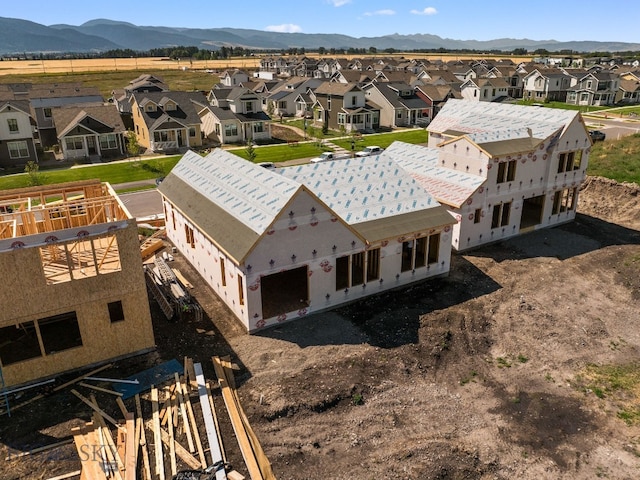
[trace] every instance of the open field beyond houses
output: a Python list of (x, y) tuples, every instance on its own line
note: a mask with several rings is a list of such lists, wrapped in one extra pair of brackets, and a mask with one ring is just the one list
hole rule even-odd
[[(222, 70), (230, 68), (258, 69), (260, 62), (260, 56), (253, 56), (220, 60), (196, 60), (184, 59), (179, 61), (163, 57), (124, 58), (67, 59), (53, 60), (26, 60), (4, 61), (0, 63), (0, 75), (19, 74), (44, 74), (123, 70), (174, 69), (180, 69), (185, 68), (202, 70), (207, 69)], [(478, 58), (479, 55), (457, 55), (400, 54), (396, 55), (377, 55), (387, 57), (394, 56), (408, 58), (426, 58), (430, 60), (462, 60), (470, 58)], [(517, 57), (505, 56), (515, 62), (530, 61), (532, 57)], [(318, 54), (307, 54), (308, 57), (318, 57)], [(345, 58), (353, 57), (353, 55), (340, 55)], [(358, 55), (359, 59), (367, 55)], [(495, 58), (495, 55), (487, 58)]]

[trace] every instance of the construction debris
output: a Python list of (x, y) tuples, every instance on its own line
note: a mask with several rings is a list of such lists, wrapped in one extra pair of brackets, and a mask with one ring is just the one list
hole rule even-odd
[[(151, 293), (160, 306), (167, 319), (171, 319), (177, 314), (179, 318), (186, 314), (194, 314), (196, 321), (202, 320), (203, 310), (196, 301), (189, 293), (186, 287), (178, 277), (174, 271), (168, 265), (163, 257), (156, 255), (153, 264), (144, 264), (147, 285)], [(184, 278), (181, 274), (180, 277)]]
[[(227, 462), (210, 386), (203, 374), (202, 365), (185, 358), (184, 372), (193, 372), (193, 380), (174, 371), (169, 383), (152, 386), (146, 401), (147, 408), (143, 409), (143, 403), (140, 395), (135, 393), (135, 403), (127, 404), (122, 396), (109, 397), (114, 404), (107, 411), (119, 410), (124, 418), (117, 419), (106, 413), (104, 406), (99, 406), (92, 393), (89, 398), (72, 389), (72, 393), (93, 410), (92, 418), (82, 426), (71, 430), (83, 470), (71, 473), (80, 474), (80, 480), (165, 480), (169, 478), (199, 478), (200, 472), (218, 480), (244, 480), (244, 476), (231, 468)], [(275, 480), (269, 464), (239, 404), (230, 363), (219, 359), (219, 364), (213, 363), (223, 376), (223, 394), (232, 399), (230, 414), (241, 447), (249, 471), (251, 480)], [(206, 440), (208, 448), (204, 449), (195, 416), (204, 420)], [(147, 429), (153, 434), (153, 444), (147, 444)], [(191, 389), (189, 379), (197, 383), (197, 389)], [(199, 401), (192, 403), (191, 394), (197, 395)], [(105, 420), (116, 427), (114, 431), (110, 429)], [(92, 385), (80, 384), (92, 390)], [(150, 463), (150, 453), (155, 461)]]

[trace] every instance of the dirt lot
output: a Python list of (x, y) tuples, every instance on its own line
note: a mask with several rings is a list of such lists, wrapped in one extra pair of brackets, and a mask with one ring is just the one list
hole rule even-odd
[[(640, 188), (600, 179), (590, 179), (581, 195), (577, 221), (454, 257), (450, 277), (431, 281), (279, 327), (254, 336), (245, 335), (218, 299), (198, 284), (193, 291), (213, 321), (173, 323), (155, 317), (157, 352), (120, 363), (113, 375), (128, 375), (160, 360), (190, 356), (204, 364), (207, 378), (214, 378), (209, 356), (230, 354), (238, 367), (236, 374), (243, 404), (279, 480), (325, 479), (632, 479), (640, 477), (640, 426), (626, 424), (619, 412), (640, 412), (640, 396), (631, 389), (608, 389), (594, 380), (588, 365), (621, 366), (637, 364), (640, 347), (638, 304), (640, 297)], [(88, 418), (88, 409), (65, 391), (0, 421), (0, 438), (5, 447), (32, 448), (67, 436), (70, 426)], [(37, 455), (3, 464), (5, 450), (0, 451), (0, 479), (44, 478), (80, 467), (72, 445), (44, 458)], [(246, 475), (227, 421), (222, 426), (231, 463)], [(196, 275), (179, 257), (180, 270), (191, 280)]]

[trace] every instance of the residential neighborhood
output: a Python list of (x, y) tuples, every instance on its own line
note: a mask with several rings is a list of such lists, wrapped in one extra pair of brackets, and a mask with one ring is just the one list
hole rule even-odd
[[(132, 78), (127, 85), (114, 87), (109, 98), (103, 98), (96, 88), (77, 83), (59, 84), (0, 84), (0, 99), (3, 103), (3, 116), (12, 108), (15, 113), (7, 118), (9, 133), (1, 133), (8, 141), (0, 150), (0, 163), (10, 166), (38, 160), (38, 154), (51, 149), (63, 159), (99, 161), (126, 157), (128, 131), (134, 132), (142, 151), (160, 153), (183, 152), (187, 149), (267, 143), (273, 142), (270, 125), (298, 118), (308, 119), (309, 126), (330, 129), (346, 134), (384, 131), (410, 127), (427, 127), (450, 97), (467, 101), (507, 104), (561, 102), (583, 108), (635, 104), (640, 102), (640, 70), (632, 65), (597, 63), (588, 66), (581, 62), (523, 62), (480, 60), (457, 61), (401, 60), (394, 58), (324, 58), (319, 61), (303, 57), (264, 56), (260, 61), (260, 69), (254, 72), (238, 69), (224, 70), (213, 77), (209, 91), (171, 91), (161, 77), (147, 74)], [(79, 131), (74, 122), (85, 122)]]
[[(138, 478), (185, 480), (201, 474), (212, 478), (276, 480), (270, 465), (294, 478), (363, 478), (374, 470), (376, 478), (521, 478), (522, 466), (542, 461), (527, 457), (535, 446), (549, 459), (575, 444), (551, 442), (546, 433), (600, 445), (594, 418), (604, 416), (603, 400), (615, 395), (587, 377), (592, 348), (601, 362), (617, 355), (633, 362), (637, 339), (626, 330), (636, 316), (638, 188), (586, 176), (588, 167), (613, 141), (606, 115), (584, 119), (591, 108), (640, 105), (640, 66), (544, 57), (522, 63), (506, 59), (443, 60), (378, 56), (279, 55), (261, 54), (258, 69), (232, 67), (199, 72), (210, 85), (178, 90), (159, 73), (133, 71), (121, 84), (99, 89), (82, 83), (0, 83), (0, 172), (26, 173), (33, 186), (0, 191), (0, 265), (8, 283), (0, 298), (0, 415), (16, 415), (18, 426), (42, 423), (35, 434), (54, 448), (68, 446), (78, 470), (39, 476), (44, 479), (134, 480)], [(90, 175), (111, 165), (150, 171), (141, 181), (120, 177), (116, 186)], [(50, 184), (37, 175), (39, 168), (82, 170), (88, 180)], [(627, 472), (637, 469), (636, 447), (610, 446)], [(565, 466), (566, 456), (546, 469), (555, 478), (566, 471), (584, 473), (584, 464)], [(80, 446), (95, 443), (106, 453), (84, 459)], [(502, 443), (487, 455), (477, 449), (488, 440)], [(603, 466), (610, 457), (608, 449), (589, 458)], [(155, 213), (136, 216), (138, 198)], [(48, 419), (46, 409), (60, 409), (60, 424)], [(23, 399), (23, 391), (42, 386), (43, 392)], [(495, 457), (510, 452), (509, 469)], [(609, 214), (625, 209), (620, 226)], [(603, 184), (621, 198), (604, 198)], [(192, 73), (183, 58), (179, 75)], [(605, 428), (625, 420), (614, 414)], [(326, 465), (338, 453), (340, 468)], [(92, 416), (78, 416), (76, 402)], [(465, 452), (450, 454), (458, 443)], [(221, 364), (231, 376), (219, 376)]]

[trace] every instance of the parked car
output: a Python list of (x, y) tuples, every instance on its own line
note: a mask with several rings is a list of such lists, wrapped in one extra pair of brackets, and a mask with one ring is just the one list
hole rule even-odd
[(606, 139), (606, 135), (604, 132), (597, 130), (591, 130), (589, 133), (590, 137), (593, 142), (599, 141), (603, 141)]
[(378, 155), (384, 151), (384, 149), (378, 146), (367, 146), (361, 151), (356, 153), (357, 158), (358, 157), (364, 157), (374, 155)]
[(260, 162), (262, 163), (258, 163), (257, 165), (264, 168), (272, 170), (277, 168), (275, 164), (272, 162)]
[(317, 163), (342, 159), (348, 158), (348, 155), (343, 154), (339, 154), (332, 152), (324, 152), (318, 157), (310, 159), (310, 163)]

